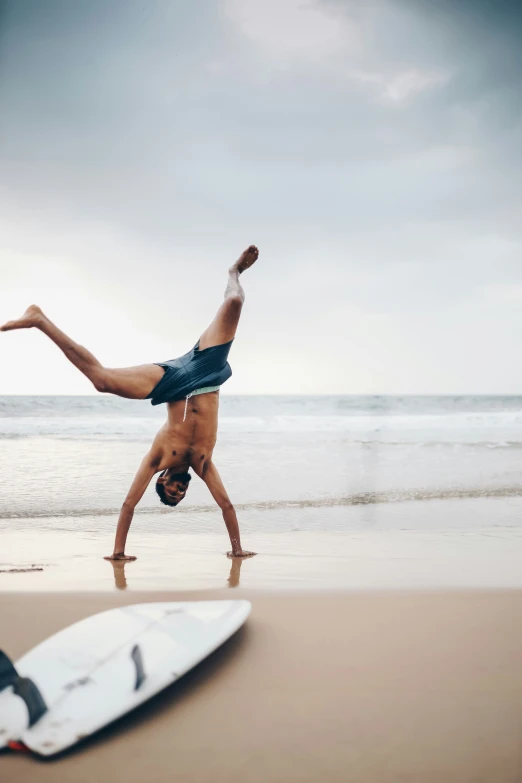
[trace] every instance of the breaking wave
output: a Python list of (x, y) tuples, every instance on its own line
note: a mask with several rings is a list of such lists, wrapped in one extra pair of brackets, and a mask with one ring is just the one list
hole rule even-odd
[[(522, 485), (507, 485), (509, 486), (477, 487), (465, 487), (401, 490), (357, 493), (333, 497), (291, 500), (262, 501), (247, 503), (238, 503), (234, 506), (238, 511), (261, 510), (277, 510), (301, 508), (324, 508), (340, 506), (353, 506), (455, 499), (495, 498), (522, 497)], [(34, 509), (0, 512), (0, 519), (43, 519), (65, 517), (95, 517), (118, 515), (121, 508), (113, 508), (89, 508), (42, 511), (35, 512)], [(202, 505), (200, 506), (187, 506), (176, 511), (159, 506), (136, 508), (135, 514), (149, 514), (156, 515), (178, 513), (186, 514), (215, 512), (219, 509), (214, 505)]]

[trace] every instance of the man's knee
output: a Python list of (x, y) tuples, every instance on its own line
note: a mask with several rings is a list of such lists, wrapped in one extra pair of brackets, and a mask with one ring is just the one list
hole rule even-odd
[(108, 371), (102, 368), (95, 373), (91, 379), (94, 386), (97, 391), (102, 392), (110, 392), (111, 390), (110, 375)]

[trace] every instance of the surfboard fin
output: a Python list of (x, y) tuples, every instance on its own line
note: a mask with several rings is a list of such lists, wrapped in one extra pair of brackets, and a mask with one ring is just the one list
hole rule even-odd
[(18, 674), (14, 665), (7, 655), (2, 651), (0, 651), (0, 692), (10, 686), (13, 686), (13, 693), (20, 697), (25, 703), (27, 707), (29, 715), (29, 726), (34, 725), (47, 711), (47, 706), (37, 686), (30, 678), (22, 677)]
[(140, 647), (136, 644), (133, 648), (131, 652), (131, 657), (135, 665), (136, 671), (136, 681), (135, 685), (134, 690), (138, 690), (146, 678), (146, 674), (144, 669), (143, 658)]
[(18, 677), (19, 676), (13, 664), (9, 658), (4, 652), (0, 650), (0, 691), (14, 684)]
[(33, 726), (47, 711), (47, 706), (38, 688), (30, 678), (19, 677), (13, 687), (14, 693), (24, 700), (29, 712), (29, 727)]

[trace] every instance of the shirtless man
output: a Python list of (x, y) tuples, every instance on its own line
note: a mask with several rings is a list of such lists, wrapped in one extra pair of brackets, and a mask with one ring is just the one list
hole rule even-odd
[(155, 473), (160, 474), (156, 481), (156, 490), (163, 504), (175, 506), (185, 497), (191, 478), (189, 467), (204, 481), (221, 510), (231, 543), (230, 557), (248, 557), (256, 554), (242, 549), (236, 513), (212, 459), (217, 433), (219, 388), (232, 374), (227, 358), (238, 324), (244, 300), (244, 292), (239, 281), (240, 274), (254, 264), (258, 257), (258, 249), (252, 245), (242, 253), (238, 260), (229, 270), (229, 278), (223, 302), (214, 319), (191, 351), (179, 358), (162, 363), (117, 369), (106, 368), (86, 349), (73, 341), (51, 322), (37, 306), (31, 305), (21, 318), (1, 326), (0, 331), (34, 327), (40, 329), (62, 350), (65, 355), (93, 384), (98, 391), (132, 399), (150, 399), (153, 405), (167, 403), (168, 419), (157, 434), (149, 451), (144, 457), (122, 506), (117, 526), (113, 554), (104, 559), (122, 561), (136, 560), (135, 556), (125, 555), (125, 545), (135, 509)]

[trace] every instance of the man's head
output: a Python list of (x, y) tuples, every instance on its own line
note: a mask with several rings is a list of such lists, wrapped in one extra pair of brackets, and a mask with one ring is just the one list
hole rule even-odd
[(190, 473), (178, 473), (171, 469), (167, 469), (161, 473), (156, 482), (156, 491), (162, 503), (171, 506), (176, 506), (185, 497), (191, 477)]

